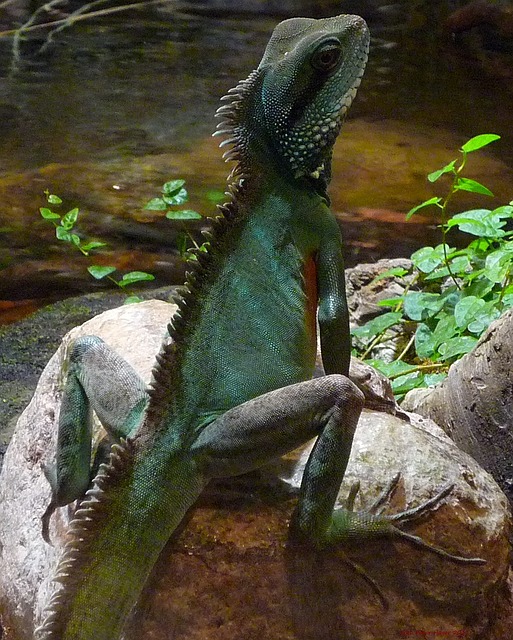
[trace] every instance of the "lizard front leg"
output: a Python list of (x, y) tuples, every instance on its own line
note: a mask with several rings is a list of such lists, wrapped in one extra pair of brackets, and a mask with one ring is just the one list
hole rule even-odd
[(385, 515), (372, 508), (367, 512), (356, 512), (349, 509), (333, 509), (345, 473), (351, 449), (353, 437), (364, 401), (362, 392), (345, 376), (333, 374), (273, 391), (242, 404), (228, 411), (204, 428), (196, 439), (191, 451), (204, 475), (208, 477), (224, 477), (236, 475), (255, 469), (275, 457), (290, 451), (314, 436), (318, 436), (303, 475), (298, 504), (292, 522), (292, 532), (318, 547), (324, 547), (353, 539), (361, 539), (380, 536), (401, 536), (440, 555), (461, 562), (482, 563), (480, 559), (455, 556), (399, 529), (396, 524), (412, 519), (437, 505), (448, 492), (447, 487), (436, 496), (418, 507), (399, 514)]
[[(148, 400), (144, 383), (132, 367), (99, 338), (94, 336), (86, 336), (77, 339), (71, 345), (66, 359), (67, 375), (60, 409), (56, 457), (55, 464), (45, 466), (44, 471), (52, 489), (52, 499), (42, 519), (43, 538), (49, 543), (49, 520), (56, 508), (71, 503), (84, 495), (101, 462), (105, 459), (112, 443), (127, 437), (138, 422)], [(91, 464), (92, 442), (92, 428), (91, 411), (95, 412), (109, 436), (104, 444), (100, 443), (93, 466)]]

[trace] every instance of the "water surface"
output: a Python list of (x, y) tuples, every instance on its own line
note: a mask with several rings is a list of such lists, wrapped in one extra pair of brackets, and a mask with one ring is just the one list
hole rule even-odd
[[(215, 186), (223, 188), (222, 175), (226, 172), (208, 138), (215, 125), (213, 117), (220, 96), (257, 65), (276, 18), (213, 18), (147, 12), (79, 23), (57, 35), (54, 45), (43, 55), (36, 55), (37, 39), (22, 48), (22, 59), (13, 71), (10, 39), (0, 39), (0, 193), (4, 204), (0, 213), (0, 266), (3, 270), (0, 295), (4, 300), (62, 297), (98, 286), (84, 274), (84, 264), (53, 240), (53, 231), (36, 215), (45, 187), (57, 192), (71, 205), (81, 206), (85, 234), (100, 234), (110, 243), (113, 262), (127, 268), (154, 268), (160, 283), (181, 277), (171, 231), (167, 233), (160, 220), (140, 218), (143, 204), (167, 178), (187, 176), (197, 206), (207, 214), (212, 208), (204, 200), (205, 191)], [(404, 172), (418, 185), (425, 185), (424, 161), (428, 166), (430, 156), (451, 159), (453, 150), (467, 138), (481, 132), (497, 132), (504, 138), (491, 152), (507, 174), (513, 166), (511, 91), (507, 81), (486, 71), (476, 57), (437, 37), (431, 28), (412, 29), (396, 22), (371, 26), (373, 37), (369, 67), (351, 114), (352, 127), (348, 126), (341, 144), (354, 153), (348, 164), (368, 179), (369, 195), (362, 189), (353, 197), (349, 173), (335, 173), (333, 196), (335, 209), (351, 211), (347, 262), (390, 255), (390, 246), (396, 247), (395, 255), (404, 255), (427, 239), (425, 226), (411, 227), (402, 245), (390, 217), (380, 220), (379, 209), (407, 211), (416, 196), (403, 186), (393, 198), (375, 196), (375, 186), (397, 180), (386, 172), (402, 146), (415, 149), (415, 161), (405, 160)], [(115, 200), (114, 187), (122, 190), (123, 200)], [(501, 183), (500, 170), (494, 169), (495, 182)]]

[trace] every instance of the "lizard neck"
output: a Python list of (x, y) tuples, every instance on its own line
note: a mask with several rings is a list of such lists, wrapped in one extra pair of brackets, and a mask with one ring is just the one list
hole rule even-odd
[(263, 70), (259, 68), (251, 73), (249, 77), (240, 83), (224, 97), (231, 102), (221, 107), (216, 115), (222, 119), (214, 135), (229, 136), (219, 145), (231, 147), (222, 155), (226, 161), (235, 161), (235, 165), (228, 179), (239, 178), (246, 195), (267, 191), (273, 185), (280, 185), (287, 190), (316, 194), (321, 197), (329, 204), (327, 188), (331, 178), (331, 149), (327, 150), (322, 161), (309, 172), (299, 171), (294, 162), (294, 153), (289, 157), (282, 153), (274, 131), (269, 128), (264, 106), (263, 96), (265, 92), (264, 82), (265, 76)]

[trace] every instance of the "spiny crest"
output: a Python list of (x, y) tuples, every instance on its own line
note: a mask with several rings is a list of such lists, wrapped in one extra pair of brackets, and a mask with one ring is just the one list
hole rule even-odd
[(241, 81), (225, 95), (220, 100), (228, 102), (217, 109), (215, 117), (221, 119), (216, 128), (214, 136), (227, 136), (220, 144), (221, 148), (227, 146), (231, 147), (223, 155), (223, 160), (237, 162), (228, 179), (229, 181), (236, 176), (244, 177), (249, 169), (246, 163), (246, 152), (249, 137), (247, 111), (247, 101), (260, 74), (260, 70), (254, 70), (246, 79)]
[(101, 524), (108, 516), (108, 510), (112, 493), (111, 489), (125, 477), (134, 457), (134, 445), (131, 440), (121, 440), (121, 442), (112, 446), (108, 463), (101, 465), (92, 487), (87, 491), (68, 528), (70, 538), (66, 543), (53, 580), (61, 585), (49, 600), (42, 624), (35, 630), (35, 639), (40, 640), (61, 640), (65, 630), (71, 603), (80, 585), (83, 567), (90, 561), (89, 554)]
[(150, 398), (139, 434), (144, 431), (152, 431), (170, 408), (173, 395), (179, 385), (180, 359), (184, 351), (188, 336), (196, 327), (203, 296), (219, 273), (218, 260), (221, 253), (220, 247), (227, 232), (238, 218), (240, 214), (237, 202), (244, 188), (240, 183), (230, 185), (228, 194), (230, 201), (218, 207), (219, 215), (208, 219), (212, 230), (206, 234), (209, 245), (207, 249), (194, 251), (196, 259), (190, 263), (192, 269), (187, 272), (184, 286), (179, 288), (174, 300), (178, 307), (168, 326), (168, 332), (171, 339), (164, 342), (156, 359), (148, 392)]
[(180, 358), (189, 333), (193, 330), (201, 305), (202, 294), (206, 291), (220, 270), (216, 267), (223, 238), (240, 214), (237, 202), (244, 188), (244, 178), (248, 170), (246, 163), (246, 151), (248, 139), (246, 111), (247, 100), (260, 73), (257, 69), (244, 80), (240, 82), (220, 100), (228, 102), (217, 110), (216, 114), (221, 120), (214, 135), (228, 136), (219, 146), (231, 146), (222, 156), (227, 161), (234, 161), (236, 165), (228, 177), (229, 185), (228, 202), (218, 206), (218, 216), (209, 219), (212, 228), (211, 232), (204, 232), (205, 239), (209, 244), (207, 250), (191, 250), (197, 260), (191, 262), (192, 270), (186, 273), (186, 281), (184, 287), (180, 288), (174, 300), (178, 307), (168, 327), (168, 332), (173, 342), (164, 342), (156, 359), (148, 392), (150, 398), (143, 422), (138, 433), (152, 432), (170, 408), (173, 392), (179, 385)]

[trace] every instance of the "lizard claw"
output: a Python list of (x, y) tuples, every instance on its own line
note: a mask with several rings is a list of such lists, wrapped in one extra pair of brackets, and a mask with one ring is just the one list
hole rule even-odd
[[(393, 514), (383, 514), (384, 509), (397, 489), (401, 475), (399, 473), (394, 476), (371, 506), (365, 512), (381, 519), (389, 524), (388, 532), (394, 537), (406, 540), (418, 547), (429, 551), (452, 561), (464, 564), (473, 564), (478, 565), (485, 564), (487, 560), (477, 557), (466, 557), (451, 553), (431, 543), (427, 542), (420, 537), (404, 531), (396, 525), (403, 523), (408, 523), (437, 508), (442, 500), (454, 489), (454, 484), (450, 483), (443, 487), (437, 494), (415, 507)], [(354, 502), (359, 488), (359, 482), (352, 484), (346, 503), (346, 507), (349, 511), (353, 511)]]
[[(402, 530), (395, 524), (411, 522), (426, 513), (438, 508), (441, 502), (454, 488), (454, 483), (449, 483), (444, 487), (435, 495), (417, 506), (404, 511), (386, 516), (387, 520), (391, 523), (391, 531), (392, 535), (401, 539), (406, 540), (418, 547), (429, 551), (449, 560), (463, 564), (474, 564), (478, 565), (485, 564), (487, 560), (477, 557), (466, 557), (451, 553), (438, 546), (428, 542), (417, 536)], [(381, 507), (393, 494), (398, 485), (400, 474), (397, 474), (372, 506), (371, 510), (377, 506)]]

